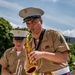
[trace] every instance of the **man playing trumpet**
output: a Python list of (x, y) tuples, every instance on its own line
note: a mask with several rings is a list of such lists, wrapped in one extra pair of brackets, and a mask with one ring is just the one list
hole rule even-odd
[(26, 57), (25, 54), (24, 46), (25, 42), (25, 38), (28, 33), (27, 31), (17, 30), (12, 30), (11, 32), (13, 35), (13, 41), (14, 47), (7, 49), (3, 55), (0, 61), (1, 61), (2, 69), (2, 71), (3, 75), (26, 75), (24, 68), (24, 64), (25, 58)]

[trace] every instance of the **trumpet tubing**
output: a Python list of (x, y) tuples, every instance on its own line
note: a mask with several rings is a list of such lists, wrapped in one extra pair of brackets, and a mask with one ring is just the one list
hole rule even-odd
[(22, 69), (22, 65), (20, 65), (18, 71), (17, 75), (21, 75)]
[(21, 75), (22, 71), (22, 64), (20, 64), (20, 59), (18, 59), (18, 61), (15, 74), (17, 75)]

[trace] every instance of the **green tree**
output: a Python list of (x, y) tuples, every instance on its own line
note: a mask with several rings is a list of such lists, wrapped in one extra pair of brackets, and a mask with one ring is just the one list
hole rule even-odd
[[(12, 34), (10, 34), (10, 29), (11, 31), (12, 27), (9, 22), (4, 19), (5, 18), (0, 17), (0, 58), (2, 56), (6, 49), (12, 46), (13, 46), (12, 39)], [(1, 64), (0, 66), (0, 73), (1, 71)]]
[(69, 44), (70, 50), (68, 64), (69, 62), (70, 70), (72, 71), (74, 69), (73, 62), (75, 62), (75, 44)]
[(0, 58), (2, 56), (5, 50), (13, 45), (12, 42), (12, 33), (11, 35), (10, 31), (12, 28), (12, 27), (9, 22), (4, 19), (5, 18), (0, 17)]
[(69, 46), (71, 50), (71, 52), (70, 50), (71, 54), (75, 55), (75, 44), (69, 44)]
[(26, 28), (22, 28), (16, 27), (18, 28), (13, 28), (13, 30), (21, 30), (28, 31), (28, 29)]

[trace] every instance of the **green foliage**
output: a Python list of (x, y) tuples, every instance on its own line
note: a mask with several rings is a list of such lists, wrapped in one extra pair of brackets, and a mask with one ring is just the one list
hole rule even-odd
[[(10, 30), (12, 30), (12, 27), (9, 22), (4, 19), (5, 18), (0, 17), (0, 58), (2, 56), (6, 49), (12, 46), (13, 46), (12, 39), (12, 34), (10, 34)], [(0, 67), (1, 68), (1, 64)], [(1, 70), (2, 69), (0, 69), (0, 70)]]
[(13, 29), (14, 30), (21, 30), (28, 31), (28, 29), (26, 28), (21, 28), (18, 27)]
[(32, 37), (31, 33), (28, 38), (30, 40)]
[(70, 68), (71, 72), (74, 68), (73, 63), (75, 60), (75, 56), (74, 55), (70, 53), (69, 56), (69, 60), (68, 61)]
[(11, 31), (12, 27), (9, 22), (4, 19), (5, 18), (0, 18), (0, 57), (1, 57), (5, 50), (10, 47), (12, 46), (12, 40), (11, 42), (12, 36), (10, 33), (10, 29)]
[(74, 68), (74, 65), (73, 64), (75, 61), (75, 44), (69, 44), (70, 50), (68, 64), (69, 62), (69, 64), (71, 72)]
[(71, 54), (75, 55), (75, 44), (69, 44), (69, 46), (71, 50)]

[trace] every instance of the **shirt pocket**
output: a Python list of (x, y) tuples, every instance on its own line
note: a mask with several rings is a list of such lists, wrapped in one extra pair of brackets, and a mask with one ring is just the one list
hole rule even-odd
[(10, 67), (14, 65), (15, 62), (17, 62), (16, 58), (17, 59), (12, 53), (8, 58), (8, 63)]
[(41, 45), (41, 51), (51, 52), (55, 52), (55, 50), (53, 46), (54, 45), (48, 42), (43, 42)]

